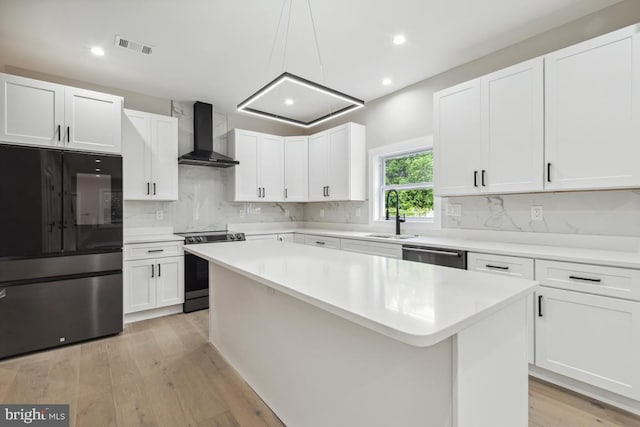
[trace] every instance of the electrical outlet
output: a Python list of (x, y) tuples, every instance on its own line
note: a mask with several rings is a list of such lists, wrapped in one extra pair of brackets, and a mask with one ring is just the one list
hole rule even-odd
[(462, 205), (460, 204), (456, 204), (450, 203), (448, 204), (447, 205), (447, 216), (457, 217), (461, 217), (462, 213)]
[(284, 210), (284, 216), (290, 216), (290, 211), (288, 210)]
[(156, 220), (163, 220), (164, 215), (164, 211), (160, 210), (159, 210), (157, 211), (156, 212)]
[(360, 217), (361, 215), (361, 208), (359, 207), (358, 206), (355, 210), (355, 215), (356, 217)]
[(543, 207), (541, 206), (532, 206), (531, 209), (531, 220), (534, 221), (543, 221)]
[(320, 209), (320, 217), (324, 217), (325, 213), (325, 210), (324, 209)]

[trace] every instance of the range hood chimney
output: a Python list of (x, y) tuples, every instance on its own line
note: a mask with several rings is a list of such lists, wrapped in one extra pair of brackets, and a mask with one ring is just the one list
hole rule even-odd
[(180, 164), (195, 165), (224, 168), (231, 167), (239, 164), (239, 162), (225, 155), (213, 151), (213, 105), (197, 101), (194, 105), (194, 150), (179, 157), (177, 162)]

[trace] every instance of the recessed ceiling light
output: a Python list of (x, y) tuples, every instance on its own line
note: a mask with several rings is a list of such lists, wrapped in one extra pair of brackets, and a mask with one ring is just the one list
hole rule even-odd
[(95, 46), (90, 49), (91, 53), (97, 56), (104, 56), (105, 52), (104, 51), (101, 47)]
[(285, 104), (288, 105), (292, 105), (294, 104), (294, 100), (289, 98), (285, 100)]
[(406, 39), (404, 35), (400, 34), (396, 35), (395, 35), (393, 39), (393, 43), (396, 45), (401, 45), (405, 43), (406, 41)]
[(382, 80), (382, 84), (386, 86), (391, 84), (392, 82), (393, 81), (389, 78), (385, 78)]

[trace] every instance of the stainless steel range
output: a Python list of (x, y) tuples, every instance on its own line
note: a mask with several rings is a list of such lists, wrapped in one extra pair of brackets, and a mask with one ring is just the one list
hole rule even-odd
[[(182, 311), (186, 313), (209, 308), (209, 262), (193, 254), (185, 254), (185, 301)], [(244, 233), (232, 233), (225, 230), (182, 233), (176, 233), (185, 238), (185, 245), (195, 244), (233, 242), (246, 240)]]

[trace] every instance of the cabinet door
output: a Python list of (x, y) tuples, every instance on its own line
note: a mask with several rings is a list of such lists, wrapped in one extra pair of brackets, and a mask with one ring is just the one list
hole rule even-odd
[(235, 181), (235, 188), (234, 201), (259, 201), (258, 184), (258, 143), (260, 135), (259, 133), (239, 130), (235, 130), (232, 151), (233, 157), (241, 163), (234, 167)]
[(640, 39), (633, 26), (567, 48), (545, 56), (545, 160), (550, 173), (545, 182), (545, 188), (555, 190), (636, 187), (640, 184), (640, 170), (637, 165), (637, 160), (640, 156), (640, 56)]
[(124, 110), (123, 119), (123, 188), (125, 200), (145, 200), (151, 198), (151, 153), (152, 149), (151, 142), (151, 125), (150, 114), (132, 110)]
[[(534, 259), (490, 254), (470, 253), (467, 258), (467, 270), (489, 273), (511, 277), (515, 277), (534, 280)], [(527, 316), (526, 323), (528, 335), (528, 362), (533, 365), (535, 354), (535, 335), (534, 331), (535, 319), (535, 299), (533, 293), (527, 297), (527, 306), (529, 311)]]
[(478, 194), (482, 186), (481, 173), (481, 151), (480, 78), (439, 92), (434, 95), (434, 112), (435, 116), (434, 127), (434, 191), (437, 196), (444, 196)]
[(122, 128), (121, 124), (122, 106), (122, 98), (116, 96), (75, 88), (65, 87), (65, 102), (66, 148), (98, 152), (121, 153)]
[(156, 307), (159, 307), (184, 303), (184, 257), (172, 257), (170, 258), (161, 258), (156, 260)]
[(348, 124), (328, 131), (329, 156), (328, 169), (328, 185), (329, 187), (327, 192), (329, 200), (349, 200), (350, 196), (350, 164), (351, 160), (350, 155), (350, 130)]
[(285, 191), (284, 198), (285, 201), (295, 202), (308, 201), (309, 180), (309, 154), (308, 137), (286, 137), (284, 140), (284, 187)]
[(499, 193), (538, 191), (543, 191), (543, 132), (544, 128), (543, 117), (543, 58), (540, 57), (485, 76), (481, 79), (482, 117), (482, 132), (483, 170), (485, 170), (485, 182), (490, 192)]
[(64, 118), (64, 86), (10, 75), (0, 74), (0, 141), (22, 144), (46, 146), (62, 146)]
[(323, 132), (309, 137), (309, 201), (318, 201), (327, 200), (326, 191), (326, 186), (328, 186), (328, 175), (329, 153), (328, 132)]
[(155, 308), (156, 304), (156, 278), (157, 268), (154, 264), (155, 260), (152, 259), (124, 262), (124, 313), (130, 313)]
[(637, 367), (637, 363), (640, 358), (640, 303), (605, 297), (542, 287), (538, 290), (539, 315), (536, 319), (536, 365), (569, 377), (633, 399), (640, 399), (640, 371)]
[(262, 135), (258, 147), (258, 165), (259, 175), (258, 186), (262, 188), (262, 194), (261, 201), (282, 201), (284, 197), (284, 146), (283, 137), (268, 135)]
[(151, 139), (152, 190), (153, 198), (157, 200), (178, 201), (178, 127), (177, 118), (152, 114), (151, 117)]

